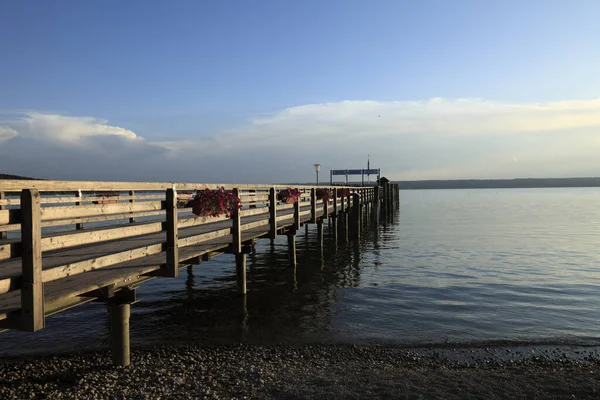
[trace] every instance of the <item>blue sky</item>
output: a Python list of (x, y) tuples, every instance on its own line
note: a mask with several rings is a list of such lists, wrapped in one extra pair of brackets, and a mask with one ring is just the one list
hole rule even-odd
[[(600, 1), (331, 1), (3, 1), (0, 10), (0, 171), (61, 179), (244, 181), (311, 180), (313, 163), (320, 162), (324, 169), (361, 167), (368, 152), (376, 165), (394, 179), (600, 175), (600, 165), (597, 161), (600, 87)], [(32, 158), (14, 156), (17, 148), (30, 148)], [(80, 153), (76, 170), (68, 160), (70, 153)]]

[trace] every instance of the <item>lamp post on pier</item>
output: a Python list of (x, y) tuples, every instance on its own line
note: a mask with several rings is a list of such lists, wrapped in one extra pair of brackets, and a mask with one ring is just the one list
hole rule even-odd
[(316, 183), (318, 186), (319, 182), (319, 174), (320, 166), (322, 165), (318, 164), (314, 164), (315, 169), (316, 173)]

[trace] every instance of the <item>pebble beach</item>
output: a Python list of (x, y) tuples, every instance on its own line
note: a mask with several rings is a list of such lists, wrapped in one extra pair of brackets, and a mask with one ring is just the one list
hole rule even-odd
[(270, 346), (244, 345), (202, 346), (195, 344), (135, 349), (132, 353), (132, 365), (124, 368), (112, 367), (109, 351), (25, 358), (6, 358), (0, 361), (0, 399), (7, 399), (330, 399), (337, 398), (446, 399), (595, 399), (600, 398), (600, 357), (596, 350), (553, 348), (518, 350), (507, 348), (427, 348), (413, 349), (375, 345), (286, 345)]

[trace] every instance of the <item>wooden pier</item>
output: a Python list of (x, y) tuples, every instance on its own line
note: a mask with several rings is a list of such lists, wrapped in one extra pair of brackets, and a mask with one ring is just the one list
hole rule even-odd
[[(389, 212), (399, 204), (399, 189), (397, 185), (387, 183), (380, 187), (294, 186), (302, 192), (298, 202), (291, 204), (281, 204), (277, 199), (277, 192), (288, 187), (282, 185), (166, 183), (57, 181), (0, 180), (0, 329), (12, 329), (32, 332), (45, 328), (45, 317), (91, 301), (107, 302), (110, 313), (113, 360), (116, 365), (125, 366), (129, 364), (129, 325), (130, 305), (136, 302), (136, 288), (145, 281), (158, 277), (177, 277), (181, 267), (201, 263), (223, 253), (235, 253), (237, 287), (242, 296), (246, 294), (246, 257), (258, 240), (287, 235), (289, 262), (293, 267), (296, 263), (296, 249), (295, 234), (301, 226), (310, 223), (317, 224), (322, 242), (323, 219), (331, 218), (337, 238), (346, 240), (360, 235), (360, 219), (366, 208), (378, 219), (379, 213)], [(191, 208), (177, 207), (190, 198), (190, 191), (209, 189), (214, 190), (223, 187), (242, 199), (242, 207), (229, 217), (200, 217), (191, 213)], [(318, 200), (316, 194), (318, 188), (330, 189), (334, 196), (328, 201)], [(96, 194), (110, 191), (115, 196), (108, 198)]]

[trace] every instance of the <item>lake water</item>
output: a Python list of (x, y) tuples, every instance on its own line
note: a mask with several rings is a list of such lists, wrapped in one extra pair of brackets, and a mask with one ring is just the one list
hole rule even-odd
[[(245, 300), (236, 294), (233, 256), (223, 255), (181, 274), (178, 279), (156, 279), (142, 285), (138, 292), (139, 303), (132, 306), (131, 337), (133, 346), (190, 341), (202, 343), (292, 343), (319, 342), (390, 343), (410, 346), (428, 344), (476, 344), (500, 342), (510, 344), (573, 344), (600, 345), (600, 188), (568, 189), (451, 190), (401, 191), (401, 209), (383, 220), (378, 226), (364, 226), (361, 240), (334, 244), (325, 225), (324, 250), (318, 250), (316, 230), (312, 224), (307, 235), (303, 228), (297, 235), (298, 266), (295, 270), (288, 267), (285, 236), (278, 238), (272, 247), (267, 239), (257, 246), (257, 253), (248, 257), (248, 293)], [(7, 332), (0, 335), (0, 354), (23, 354), (89, 350), (109, 347), (108, 316), (104, 304), (92, 303), (47, 318), (47, 328), (37, 333)]]

